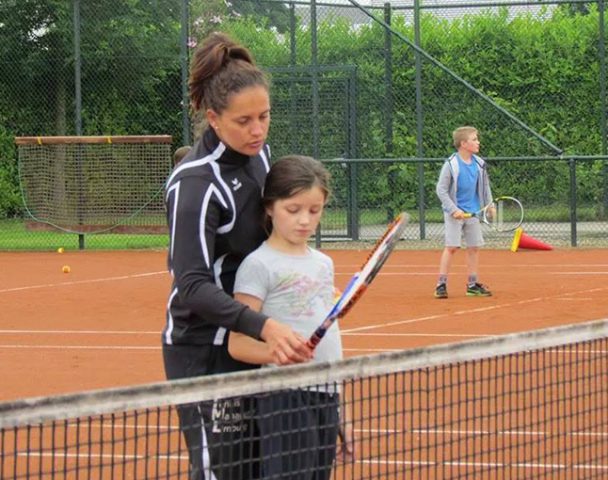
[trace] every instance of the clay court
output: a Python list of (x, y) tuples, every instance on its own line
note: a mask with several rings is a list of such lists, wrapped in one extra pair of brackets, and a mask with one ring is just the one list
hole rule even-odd
[[(164, 379), (161, 359), (160, 334), (164, 321), (164, 310), (170, 283), (164, 250), (129, 252), (0, 253), (3, 274), (0, 278), (0, 374), (3, 379), (0, 401), (152, 382)], [(465, 297), (465, 257), (460, 251), (455, 258), (449, 285), (449, 300), (436, 300), (432, 296), (440, 252), (401, 250), (395, 252), (366, 294), (341, 323), (346, 356), (352, 356), (462, 340), (608, 317), (608, 263), (606, 250), (565, 249), (549, 251), (521, 250), (516, 253), (504, 250), (486, 250), (482, 252), (480, 278), (495, 292), (492, 298)], [(366, 257), (366, 252), (326, 250), (335, 260), (337, 285), (342, 287)], [(71, 267), (71, 273), (62, 273), (63, 264)]]

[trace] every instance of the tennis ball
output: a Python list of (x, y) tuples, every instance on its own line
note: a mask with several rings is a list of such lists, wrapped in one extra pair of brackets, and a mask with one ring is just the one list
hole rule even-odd
[(63, 273), (69, 273), (71, 271), (70, 266), (66, 265), (65, 264), (62, 268)]
[(64, 249), (63, 247), (59, 247), (57, 250), (57, 252), (61, 254), (62, 253), (64, 253)]

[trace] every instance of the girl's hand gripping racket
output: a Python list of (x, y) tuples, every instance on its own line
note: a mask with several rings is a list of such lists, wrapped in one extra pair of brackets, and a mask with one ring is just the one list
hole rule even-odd
[(366, 261), (360, 270), (353, 276), (325, 319), (322, 323), (315, 331), (307, 342), (310, 348), (314, 349), (334, 322), (339, 318), (343, 317), (352, 307), (365, 291), (367, 287), (373, 280), (390, 255), (401, 236), (409, 218), (405, 212), (401, 212), (390, 225), (374, 246)]
[(523, 207), (520, 201), (513, 197), (505, 196), (497, 197), (497, 198), (477, 212), (473, 213), (465, 213), (463, 218), (477, 217), (483, 222), (499, 232), (505, 232), (514, 231), (523, 223), (524, 213)]

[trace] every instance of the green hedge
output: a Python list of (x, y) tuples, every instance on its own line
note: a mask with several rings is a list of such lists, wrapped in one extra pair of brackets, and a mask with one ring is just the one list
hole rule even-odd
[[(601, 154), (601, 112), (598, 53), (598, 11), (592, 7), (586, 15), (573, 14), (564, 7), (545, 11), (545, 15), (509, 17), (507, 8), (447, 21), (427, 13), (422, 16), (422, 44), (427, 52), (568, 154)], [(318, 23), (318, 63), (325, 65), (356, 65), (356, 109), (355, 150), (349, 147), (350, 124), (345, 114), (347, 95), (344, 77), (338, 72), (322, 73), (319, 157), (328, 159), (347, 153), (360, 158), (408, 157), (419, 155), (416, 142), (415, 57), (412, 48), (396, 37), (392, 37), (392, 92), (385, 83), (385, 30), (377, 23), (355, 27), (337, 15)], [(165, 47), (156, 58), (150, 58), (143, 41), (136, 40), (134, 55), (141, 57), (117, 63), (133, 69), (118, 75), (111, 70), (116, 66), (108, 60), (125, 48), (120, 42), (103, 42), (104, 51), (84, 51), (85, 76), (89, 81), (84, 99), (84, 125), (86, 134), (115, 134), (168, 133), (181, 143), (180, 78), (178, 51), (175, 45)], [(450, 136), (453, 129), (462, 124), (474, 124), (480, 129), (484, 156), (534, 156), (554, 153), (546, 145), (429, 61), (424, 59), (422, 75), (424, 120), (422, 154), (427, 157), (445, 157), (452, 151)], [(20, 214), (13, 135), (52, 133), (51, 114), (38, 115), (53, 105), (23, 100), (36, 97), (18, 87), (24, 77), (14, 79), (9, 68), (10, 88), (0, 82), (1, 105), (0, 132), (0, 218)], [(298, 149), (298, 153), (311, 154), (313, 133), (310, 110), (310, 73), (276, 76), (270, 141), (275, 157)], [(360, 206), (388, 205), (392, 208), (411, 207), (418, 201), (418, 166), (378, 164), (361, 168), (366, 182), (358, 184)], [(280, 33), (263, 19), (243, 17), (225, 20), (220, 27), (251, 48), (259, 64), (269, 68), (288, 65), (290, 57), (289, 32)], [(510, 165), (493, 165), (494, 175), (503, 190), (513, 192), (542, 187), (543, 203), (564, 202), (564, 188), (552, 188), (551, 176), (568, 175), (564, 162), (558, 162), (552, 169), (543, 164), (527, 166), (524, 174), (514, 174)], [(595, 202), (602, 197), (602, 164), (587, 162), (577, 173), (586, 201)], [(297, 65), (308, 66), (311, 61), (311, 31), (300, 21), (295, 32)], [(393, 28), (408, 39), (414, 39), (413, 26), (395, 11), (392, 22)], [(436, 171), (426, 171), (423, 180), (428, 203), (436, 203), (433, 192)], [(165, 38), (180, 31), (177, 14), (174, 19), (164, 19)], [(116, 83), (107, 76), (96, 78), (95, 55)], [(297, 116), (290, 118), (290, 94), (298, 92)], [(347, 202), (347, 179), (339, 186), (343, 202)], [(389, 120), (393, 130), (392, 138), (386, 137)], [(387, 99), (392, 98), (392, 112), (387, 109)]]

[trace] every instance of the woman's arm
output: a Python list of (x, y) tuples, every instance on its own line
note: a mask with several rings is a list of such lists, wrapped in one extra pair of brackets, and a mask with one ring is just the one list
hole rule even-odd
[[(313, 358), (313, 351), (308, 346), (305, 338), (286, 325), (272, 318), (267, 318), (261, 333), (262, 342), (247, 335), (231, 331), (228, 340), (228, 349), (231, 356), (236, 359), (250, 364), (267, 364), (274, 363), (280, 365), (285, 365), (306, 362)], [(254, 296), (235, 292), (235, 300), (247, 306), (253, 311), (259, 312), (263, 301)]]
[[(228, 350), (231, 356), (237, 360), (252, 364), (269, 364), (274, 362), (271, 351), (267, 343), (255, 339), (244, 334), (232, 331), (229, 335), (228, 342)], [(254, 311), (261, 311), (262, 300), (256, 297), (250, 295), (239, 293), (235, 293), (234, 298)]]
[[(215, 282), (214, 264), (216, 255), (215, 248), (216, 236), (221, 224), (221, 203), (214, 193), (216, 189), (212, 182), (205, 178), (192, 176), (178, 179), (169, 188), (167, 194), (167, 212), (170, 235), (169, 263), (181, 305), (194, 313), (199, 321), (260, 338), (267, 316), (248, 309), (242, 304), (237, 302)], [(209, 196), (209, 202), (203, 201)]]

